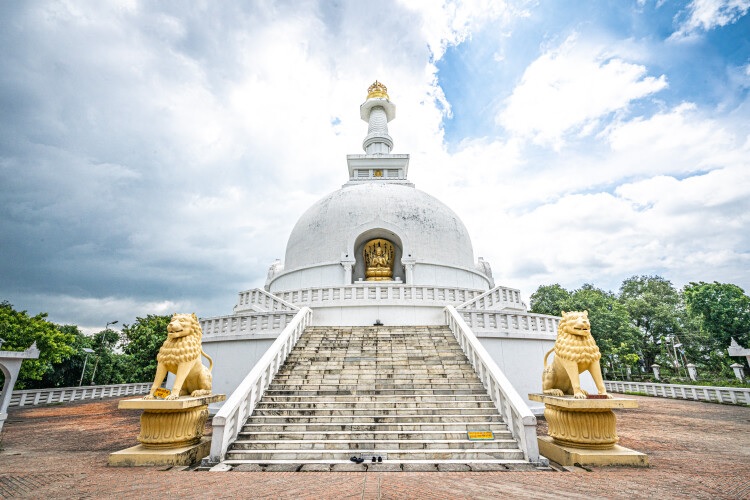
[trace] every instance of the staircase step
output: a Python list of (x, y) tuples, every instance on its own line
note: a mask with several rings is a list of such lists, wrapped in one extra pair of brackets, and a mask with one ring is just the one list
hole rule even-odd
[(231, 450), (227, 452), (227, 460), (247, 459), (262, 460), (318, 460), (322, 457), (335, 460), (347, 460), (352, 456), (369, 451), (373, 451), (381, 455), (385, 455), (389, 462), (404, 460), (469, 460), (480, 459), (523, 460), (523, 452), (519, 449), (506, 448), (500, 449), (466, 450), (440, 449), (419, 449), (411, 450), (391, 449), (365, 450), (356, 449), (332, 450), (299, 450), (289, 449), (267, 450)]
[(298, 422), (294, 423), (284, 422), (250, 422), (243, 425), (242, 432), (370, 432), (374, 431), (393, 432), (422, 432), (426, 431), (447, 432), (459, 432), (464, 433), (471, 430), (489, 430), (495, 433), (507, 431), (507, 426), (504, 422), (472, 421), (456, 422), (377, 422), (363, 423), (359, 422), (335, 423), (331, 422), (313, 423)]
[(452, 440), (443, 439), (427, 440), (397, 440), (381, 439), (377, 440), (371, 439), (330, 439), (314, 440), (310, 439), (296, 440), (236, 440), (232, 445), (231, 451), (250, 450), (355, 450), (375, 450), (382, 449), (415, 450), (446, 449), (454, 450), (475, 449), (517, 449), (517, 442), (513, 439), (499, 439), (483, 441), (470, 441), (464, 438)]
[(320, 423), (324, 422), (337, 423), (352, 423), (356, 424), (377, 423), (403, 423), (407, 422), (424, 423), (436, 423), (447, 421), (459, 422), (463, 420), (470, 419), (481, 422), (501, 422), (502, 418), (498, 414), (491, 415), (467, 413), (463, 414), (435, 415), (411, 415), (401, 414), (381, 415), (305, 416), (283, 415), (279, 416), (269, 415), (252, 415), (247, 422), (258, 423), (275, 423), (279, 422), (288, 423)]
[[(238, 440), (299, 440), (303, 439), (316, 440), (335, 439), (368, 440), (393, 440), (398, 439), (403, 440), (422, 439), (445, 440), (465, 440), (468, 434), (465, 430), (453, 432), (443, 430), (439, 431), (406, 431), (401, 430), (397, 431), (300, 431), (274, 432), (252, 431), (241, 431), (238, 435)], [(493, 432), (495, 439), (512, 439), (511, 433), (506, 430), (497, 430)]]
[(493, 403), (485, 391), (481, 394), (469, 394), (457, 395), (451, 394), (405, 395), (352, 395), (348, 394), (340, 395), (332, 395), (322, 398), (317, 395), (278, 395), (268, 396), (267, 392), (259, 404), (275, 402), (301, 402), (305, 403), (316, 402), (330, 402), (335, 404), (344, 403), (350, 404), (371, 403), (375, 404), (381, 402), (385, 404), (390, 403), (450, 403), (461, 400)]
[(281, 416), (290, 417), (324, 417), (328, 416), (343, 417), (363, 417), (370, 416), (374, 418), (401, 416), (430, 417), (445, 416), (454, 417), (458, 415), (499, 415), (496, 408), (459, 407), (439, 408), (427, 406), (416, 408), (403, 408), (399, 407), (389, 408), (342, 408), (338, 409), (322, 408), (305, 409), (295, 408), (256, 408), (253, 417)]
[(255, 410), (316, 410), (320, 409), (335, 410), (350, 408), (363, 409), (367, 408), (380, 409), (409, 409), (430, 407), (442, 409), (449, 408), (491, 408), (495, 410), (494, 404), (488, 400), (454, 399), (443, 401), (424, 402), (412, 401), (406, 398), (402, 401), (339, 401), (317, 398), (317, 400), (309, 401), (265, 401), (258, 404)]

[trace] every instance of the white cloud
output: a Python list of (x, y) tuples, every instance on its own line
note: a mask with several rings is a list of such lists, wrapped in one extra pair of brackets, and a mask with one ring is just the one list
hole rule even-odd
[(459, 44), (486, 25), (490, 23), (496, 23), (500, 26), (506, 26), (516, 19), (528, 17), (530, 14), (527, 8), (528, 1), (468, 0), (437, 2), (429, 0), (398, 0), (405, 8), (419, 12), (421, 16), (421, 32), (436, 60), (441, 58), (448, 46)]
[(700, 33), (708, 31), (717, 27), (722, 27), (735, 22), (750, 10), (750, 0), (693, 0), (678, 16), (685, 17), (675, 32), (669, 38), (675, 40), (685, 39)]
[(598, 126), (598, 121), (607, 115), (626, 108), (631, 101), (649, 96), (666, 88), (667, 82), (664, 74), (658, 77), (648, 76), (645, 66), (624, 61), (614, 50), (602, 45), (594, 45), (578, 40), (576, 36), (571, 36), (562, 45), (545, 53), (528, 66), (520, 82), (506, 100), (504, 108), (498, 115), (498, 122), (511, 133), (530, 138), (540, 144), (550, 144), (560, 148), (565, 134), (574, 133), (584, 136), (590, 135)]
[[(135, 3), (123, 10), (99, 2), (75, 11), (76, 4), (16, 4), (23, 13), (0, 37), (11, 50), (0, 53), (0, 96), (7, 105), (0, 119), (0, 251), (1, 297), (31, 311), (49, 310), (54, 320), (100, 329), (106, 321), (132, 322), (136, 315), (185, 311), (204, 316), (229, 313), (239, 290), (263, 284), (268, 264), (281, 257), (292, 225), (311, 204), (346, 181), (345, 153), (358, 153), (367, 128), (357, 110), (374, 78), (385, 82), (398, 108), (398, 119), (388, 125), (398, 153), (411, 153), (410, 180), (457, 211), (470, 230), (476, 253), (491, 261), (498, 282), (532, 293), (538, 284), (556, 282), (575, 287), (588, 280), (606, 288), (631, 273), (661, 272), (678, 283), (682, 278), (749, 282), (747, 255), (744, 237), (749, 143), (741, 105), (733, 118), (690, 102), (636, 118), (628, 111), (633, 102), (667, 90), (666, 76), (653, 76), (628, 41), (605, 42), (572, 38), (531, 62), (499, 118), (511, 133), (507, 138), (469, 137), (452, 153), (443, 142), (442, 118), (450, 106), (441, 91), (434, 59), (484, 26), (503, 31), (525, 13), (522, 7), (488, 1), (382, 5), (388, 15), (369, 16), (371, 5), (362, 2), (247, 5), (203, 4), (171, 9), (165, 4)], [(547, 147), (565, 144), (564, 155)]]

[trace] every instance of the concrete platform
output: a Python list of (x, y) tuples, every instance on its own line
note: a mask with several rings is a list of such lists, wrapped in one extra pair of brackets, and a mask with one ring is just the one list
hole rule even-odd
[(190, 465), (209, 455), (210, 451), (211, 437), (203, 437), (200, 442), (191, 446), (163, 449), (153, 449), (138, 445), (109, 454), (108, 464), (111, 466), (121, 466), (125, 467), (142, 466)]
[(616, 444), (612, 449), (596, 450), (585, 449), (562, 446), (554, 443), (552, 438), (548, 436), (538, 437), (538, 442), (540, 454), (553, 461), (566, 466), (578, 464), (583, 465), (596, 465), (600, 466), (619, 465), (641, 466), (645, 467), (649, 465), (648, 456), (645, 454)]

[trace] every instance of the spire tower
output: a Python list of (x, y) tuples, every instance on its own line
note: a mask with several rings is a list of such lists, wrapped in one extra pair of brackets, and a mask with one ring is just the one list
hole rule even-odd
[(389, 154), (393, 146), (393, 142), (388, 133), (387, 123), (395, 118), (395, 105), (390, 102), (386, 86), (376, 80), (368, 89), (368, 93), (366, 101), (360, 107), (360, 115), (362, 119), (368, 123), (368, 133), (363, 142), (363, 148), (367, 154)]
[(396, 117), (396, 105), (391, 102), (385, 85), (377, 80), (369, 87), (366, 100), (360, 107), (360, 116), (368, 125), (368, 132), (363, 142), (364, 155), (347, 155), (350, 179), (348, 184), (367, 182), (387, 182), (405, 184), (414, 187), (407, 179), (409, 155), (403, 154), (390, 154), (393, 147), (393, 141), (388, 132), (388, 123)]

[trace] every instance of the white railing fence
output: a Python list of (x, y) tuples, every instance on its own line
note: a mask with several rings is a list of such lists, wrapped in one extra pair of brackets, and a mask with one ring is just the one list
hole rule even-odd
[(539, 462), (536, 426), (537, 420), (525, 402), (514, 388), (465, 322), (453, 306), (447, 306), (445, 310), (446, 322), (463, 350), (502, 416), (513, 436), (517, 439), (526, 459), (531, 462)]
[(559, 322), (559, 317), (529, 313), (520, 313), (474, 309), (458, 309), (459, 312), (469, 327), (475, 332), (499, 332), (513, 336), (536, 335), (556, 335)]
[(278, 332), (282, 331), (295, 316), (297, 311), (290, 311), (239, 313), (234, 315), (206, 318), (202, 318), (200, 321), (204, 341), (211, 341), (215, 338), (237, 335), (249, 335), (261, 333)]
[(120, 384), (40, 389), (18, 390), (12, 393), (9, 406), (29, 406), (68, 402), (91, 399), (96, 399), (145, 394), (150, 390), (151, 382), (143, 383)]
[(348, 303), (380, 301), (383, 303), (402, 304), (405, 300), (414, 303), (462, 303), (482, 294), (480, 290), (453, 287), (399, 284), (384, 284), (377, 282), (363, 282), (349, 285), (300, 289), (296, 290), (275, 292), (275, 296), (290, 303), (307, 305), (312, 307), (328, 305), (332, 303)]
[(298, 311), (298, 307), (262, 289), (258, 288), (244, 291), (239, 293), (238, 301), (234, 308), (235, 313), (248, 310), (254, 310), (257, 312), (270, 312), (287, 310), (292, 311)]
[(608, 391), (620, 393), (643, 393), (651, 396), (712, 402), (750, 405), (750, 388), (726, 387), (668, 384), (620, 381), (605, 381), (605, 386)]
[(303, 307), (269, 348), (227, 400), (212, 420), (213, 432), (210, 455), (207, 461), (211, 463), (218, 463), (222, 461), (230, 445), (236, 438), (246, 420), (252, 413), (256, 405), (304, 331), (312, 323), (312, 310), (307, 307)]
[(521, 299), (519, 290), (501, 286), (498, 286), (480, 295), (457, 306), (457, 309), (475, 309), (480, 310), (509, 308), (527, 310), (526, 305)]

